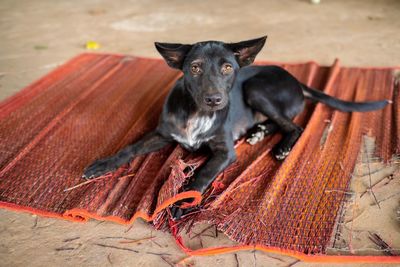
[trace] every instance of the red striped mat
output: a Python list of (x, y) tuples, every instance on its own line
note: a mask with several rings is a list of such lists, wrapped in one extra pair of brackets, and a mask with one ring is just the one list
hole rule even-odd
[[(79, 221), (92, 218), (128, 224), (138, 217), (151, 221), (159, 228), (171, 228), (173, 233), (198, 221), (208, 221), (241, 245), (233, 248), (210, 248), (197, 251), (188, 250), (177, 235), (177, 240), (189, 254), (198, 255), (253, 248), (275, 251), (314, 261), (400, 261), (398, 257), (369, 257), (323, 256), (332, 236), (358, 154), (363, 134), (376, 138), (376, 156), (387, 162), (400, 151), (399, 94), (399, 82), (395, 83), (394, 68), (342, 68), (337, 61), (330, 67), (322, 67), (314, 62), (295, 64), (280, 64), (304, 83), (345, 100), (369, 100), (392, 99), (393, 103), (382, 110), (364, 113), (342, 113), (321, 105), (308, 104), (306, 109), (295, 121), (306, 130), (285, 162), (276, 162), (269, 152), (280, 136), (271, 136), (253, 147), (241, 141), (236, 146), (238, 160), (219, 176), (202, 200), (194, 191), (178, 194), (180, 186), (188, 175), (188, 166), (195, 168), (203, 161), (205, 155), (191, 155), (178, 146), (170, 146), (161, 151), (134, 159), (129, 166), (123, 166), (112, 175), (82, 185), (82, 169), (97, 158), (110, 155), (155, 127), (166, 95), (180, 74), (168, 68), (163, 61), (119, 55), (82, 54), (57, 69), (0, 104), (0, 207), (33, 212), (41, 215)], [(177, 225), (170, 224), (165, 208), (176, 200), (193, 195), (201, 204), (201, 209)]]

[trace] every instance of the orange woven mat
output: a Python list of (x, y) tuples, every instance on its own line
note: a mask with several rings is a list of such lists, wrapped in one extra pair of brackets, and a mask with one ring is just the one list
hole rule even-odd
[[(307, 104), (306, 110), (294, 120), (306, 130), (285, 162), (276, 162), (269, 151), (279, 141), (280, 135), (268, 137), (254, 147), (240, 140), (236, 145), (238, 160), (219, 176), (203, 198), (196, 192), (178, 193), (181, 185), (194, 169), (201, 165), (206, 156), (189, 154), (178, 146), (170, 146), (158, 152), (136, 158), (127, 166), (123, 166), (113, 174), (82, 185), (82, 169), (97, 158), (110, 155), (155, 127), (166, 95), (180, 74), (169, 68), (163, 61), (119, 55), (93, 54), (82, 54), (0, 104), (0, 207), (26, 211), (46, 216), (82, 221), (92, 218), (127, 224), (140, 217), (153, 222), (157, 228), (170, 229), (183, 249), (190, 254), (199, 255), (253, 248), (275, 251), (314, 261), (400, 261), (398, 257), (367, 257), (323, 256), (330, 241), (360, 149), (362, 134), (376, 137), (376, 156), (387, 162), (400, 152), (400, 125), (399, 84), (395, 80), (393, 68), (342, 68), (337, 61), (330, 67), (322, 67), (314, 62), (298, 64), (280, 64), (304, 83), (345, 100), (369, 100), (392, 99), (393, 103), (382, 110), (364, 113), (345, 113), (336, 111), (320, 104)], [(185, 247), (178, 235), (180, 229), (200, 221), (207, 221), (242, 245), (230, 248), (211, 248), (195, 251)], [(167, 206), (184, 197), (196, 197), (196, 203), (201, 202), (201, 209), (176, 224), (168, 220)]]

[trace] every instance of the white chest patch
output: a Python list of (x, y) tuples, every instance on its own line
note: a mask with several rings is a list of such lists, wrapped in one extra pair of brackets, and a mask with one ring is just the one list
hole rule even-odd
[(203, 142), (210, 140), (212, 136), (205, 138), (200, 136), (209, 131), (212, 127), (216, 118), (216, 114), (213, 114), (212, 117), (204, 116), (194, 116), (188, 120), (187, 125), (185, 129), (182, 134), (171, 134), (174, 139), (178, 142), (186, 147), (198, 149)]

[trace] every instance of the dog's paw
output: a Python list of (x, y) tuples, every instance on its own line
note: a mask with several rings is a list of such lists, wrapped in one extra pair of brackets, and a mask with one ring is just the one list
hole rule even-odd
[(255, 130), (249, 132), (249, 137), (245, 141), (251, 145), (254, 145), (264, 139), (265, 136), (268, 135), (267, 129), (265, 125), (259, 124), (257, 124)]
[(193, 207), (187, 208), (181, 208), (181, 205), (185, 202), (192, 202), (193, 200), (193, 198), (187, 198), (189, 199), (185, 199), (175, 202), (170, 208), (171, 215), (173, 220), (175, 221), (180, 219), (189, 213), (194, 209)]
[(82, 178), (87, 179), (92, 179), (96, 177), (98, 177), (116, 169), (116, 167), (110, 159), (101, 159), (95, 161), (85, 169)]
[(178, 207), (174, 206), (173, 205), (170, 209), (171, 214), (173, 221), (179, 220), (179, 219), (185, 215), (185, 209), (182, 209)]
[(274, 155), (276, 159), (281, 161), (285, 159), (289, 154), (291, 150), (291, 148), (285, 147), (280, 147), (278, 148), (274, 151)]

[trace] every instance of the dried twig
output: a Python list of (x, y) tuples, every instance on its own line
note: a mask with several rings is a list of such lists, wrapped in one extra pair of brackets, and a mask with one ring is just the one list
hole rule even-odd
[(113, 265), (111, 258), (111, 253), (109, 253), (107, 257), (107, 259), (111, 266), (112, 265)]
[(97, 227), (99, 225), (104, 223), (106, 221), (100, 221), (94, 226)]
[(152, 239), (150, 239), (151, 242), (155, 244), (159, 247), (162, 248), (163, 246), (159, 244), (159, 243)]
[(171, 254), (169, 253), (160, 253), (150, 252), (146, 252), (144, 253), (153, 255), (162, 256), (171, 256)]
[(265, 255), (268, 257), (281, 262), (286, 262), (284, 260), (278, 257), (276, 257), (269, 255)]
[(54, 224), (56, 222), (54, 222), (44, 225), (40, 226), (36, 226), (36, 229), (39, 229), (46, 228)]
[(366, 153), (365, 154), (367, 158), (367, 163), (369, 179), (369, 193), (370, 191), (379, 209), (381, 209), (380, 205), (379, 204), (375, 194), (372, 188), (372, 180), (370, 167), (370, 163), (369, 158), (368, 151), (366, 143), (365, 144)]
[(132, 243), (136, 243), (144, 241), (151, 240), (155, 238), (154, 236), (149, 236), (151, 237), (146, 237), (141, 239), (129, 240), (123, 240), (118, 243), (125, 244)]
[(35, 215), (36, 216), (34, 222), (33, 226), (30, 228), (32, 229), (36, 228), (38, 223), (38, 217)]
[(63, 242), (70, 242), (81, 238), (79, 237), (76, 237), (72, 238), (68, 238), (63, 240)]
[(391, 247), (381, 238), (378, 234), (369, 232), (369, 239), (381, 249), (382, 249), (385, 254), (391, 256), (397, 256), (397, 255)]
[(394, 178), (394, 176), (395, 175), (391, 174), (387, 177), (388, 179), (389, 180), (385, 182), (384, 185), (386, 185), (390, 183)]
[(132, 249), (128, 248), (118, 247), (110, 245), (103, 244), (97, 243), (95, 243), (93, 244), (101, 247), (110, 248), (116, 249), (129, 251), (137, 253), (139, 253), (139, 251)]
[(354, 192), (341, 190), (332, 189), (332, 190), (330, 189), (328, 189), (323, 192), (328, 193), (334, 193), (332, 192), (338, 193), (342, 193), (346, 195), (350, 195), (351, 196), (355, 194)]
[(165, 257), (161, 255), (160, 258), (165, 262), (172, 267), (174, 267), (174, 264)]
[(200, 234), (198, 237), (200, 244), (201, 248), (204, 248), (203, 242)]
[(61, 247), (59, 248), (55, 248), (56, 251), (62, 251), (75, 250), (75, 248), (71, 247)]
[(98, 238), (102, 240), (107, 239), (125, 239), (130, 240), (134, 240), (136, 239), (120, 236), (107, 236), (103, 237), (100, 237)]
[(239, 262), (238, 256), (235, 252), (234, 255), (236, 263), (236, 267), (239, 267), (239, 265), (240, 267)]
[(400, 192), (398, 192), (396, 193), (391, 195), (385, 198), (380, 200), (376, 203), (375, 203), (371, 205), (376, 205), (382, 202), (392, 198), (400, 194)]
[(210, 233), (211, 234), (204, 234), (200, 236), (207, 237), (215, 238), (215, 235)]
[[(367, 188), (364, 192), (361, 193), (360, 198), (361, 198), (368, 192), (377, 185), (379, 184), (387, 178), (389, 179), (389, 181), (392, 179), (393, 175), (391, 174), (378, 181), (371, 186)], [(388, 182), (384, 184), (385, 186)]]
[(72, 190), (80, 187), (87, 184), (98, 181), (111, 176), (112, 175), (105, 175), (107, 176), (102, 176), (89, 180), (86, 181), (72, 187), (65, 189), (64, 188), (64, 192), (70, 191)]
[(202, 230), (200, 233), (196, 234), (192, 237), (190, 238), (192, 239), (199, 236), (205, 232), (209, 229), (215, 226), (212, 225), (210, 226), (209, 226)]
[(295, 260), (295, 261), (286, 266), (287, 267), (291, 267), (295, 265), (301, 261), (299, 260)]
[(133, 224), (129, 226), (128, 229), (127, 229), (123, 232), (126, 233), (132, 229), (134, 224)]

